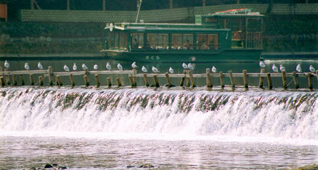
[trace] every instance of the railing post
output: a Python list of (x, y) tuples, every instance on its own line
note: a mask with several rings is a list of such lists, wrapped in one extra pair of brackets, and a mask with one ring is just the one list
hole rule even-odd
[(292, 72), (293, 76), (293, 79), (295, 87), (295, 89), (298, 89), (299, 87), (298, 76), (295, 71)]
[(189, 74), (189, 75), (190, 81), (191, 79), (192, 88), (196, 87), (196, 86), (192, 73), (191, 69), (188, 74)]
[(22, 74), (20, 76), (21, 86), (24, 86), (25, 84), (24, 78)]
[(155, 87), (158, 87), (156, 88), (160, 87), (159, 82), (157, 75), (152, 76), (154, 77)]
[(312, 91), (313, 90), (312, 79), (312, 74), (311, 73), (307, 73), (308, 85), (309, 90)]
[(96, 74), (95, 74), (94, 78), (95, 76), (96, 88), (98, 88), (100, 87), (99, 75), (97, 74)]
[(167, 73), (165, 73), (166, 78), (167, 82), (169, 88), (173, 86), (172, 85), (169, 75), (168, 71)]
[(146, 87), (149, 87), (149, 81), (146, 73), (143, 74), (144, 82)]
[(265, 69), (262, 68), (260, 72), (259, 81), (259, 88), (263, 88), (263, 84), (264, 78), (260, 75), (265, 72)]
[(74, 79), (73, 74), (70, 74), (71, 87), (74, 88), (75, 84), (75, 83)]
[(48, 70), (49, 84), (51, 86), (53, 86), (53, 70), (52, 66), (48, 66)]
[(286, 90), (287, 88), (287, 79), (286, 76), (287, 78), (286, 71), (282, 71), (282, 77), (283, 89)]
[(107, 84), (108, 88), (111, 88), (112, 84), (111, 81), (111, 77), (107, 77)]
[(268, 87), (269, 90), (272, 90), (273, 86), (272, 85), (271, 74), (269, 73), (267, 73), (267, 77)]
[(224, 89), (225, 85), (224, 80), (224, 75), (222, 71), (219, 72), (220, 81), (221, 89)]
[(236, 89), (235, 88), (235, 84), (232, 72), (232, 70), (230, 70), (228, 71), (231, 84), (232, 90)]
[(212, 80), (210, 74), (210, 70), (208, 67), (206, 70), (206, 88), (209, 89), (213, 87)]
[(247, 91), (248, 88), (248, 81), (247, 70), (243, 70), (243, 75), (244, 87)]

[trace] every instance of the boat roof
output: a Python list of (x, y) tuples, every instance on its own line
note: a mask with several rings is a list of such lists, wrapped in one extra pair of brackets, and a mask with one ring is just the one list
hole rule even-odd
[(213, 16), (226, 17), (230, 17), (228, 16), (232, 17), (245, 16), (252, 16), (261, 17), (265, 15), (262, 15), (258, 12), (252, 12), (252, 8), (241, 8), (239, 9), (232, 9), (224, 11), (221, 11), (206, 15), (202, 15), (205, 16)]

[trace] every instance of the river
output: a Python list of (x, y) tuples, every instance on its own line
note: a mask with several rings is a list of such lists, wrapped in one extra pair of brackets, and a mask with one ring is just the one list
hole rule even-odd
[[(271, 91), (264, 90), (252, 87), (247, 91), (207, 91), (202, 87), (190, 90), (160, 88), (156, 89), (141, 87), (134, 89), (124, 87), (120, 89), (90, 88), (77, 87), (73, 89), (66, 86), (60, 88), (54, 87), (6, 87), (0, 89), (0, 168), (5, 169), (22, 169), (34, 167), (43, 168), (46, 163), (52, 164), (56, 163), (71, 169), (126, 169), (131, 167), (136, 168), (146, 163), (150, 164), (158, 169), (288, 169), (318, 162), (318, 108), (317, 91), (302, 90), (298, 91), (290, 90), (285, 91), (278, 87)], [(196, 63), (196, 71), (200, 72), (214, 65), (220, 70), (226, 72), (230, 69), (237, 72), (246, 69), (250, 72), (259, 71), (258, 63), (235, 64), (231, 63)], [(318, 63), (314, 61), (266, 61), (268, 72), (272, 63), (279, 64), (284, 64), (287, 70), (294, 70), (295, 66), (300, 62), (305, 70), (311, 63), (318, 68)], [(74, 61), (56, 61), (51, 63), (43, 61), (44, 68), (51, 64), (61, 71), (65, 63), (71, 65)], [(165, 70), (171, 66), (178, 70), (183, 71), (180, 65), (159, 64), (155, 65), (161, 70)], [(11, 69), (22, 69), (24, 61), (10, 61)], [(86, 62), (89, 67), (98, 62), (100, 68), (104, 66), (105, 61), (75, 61), (78, 63)], [(31, 64), (36, 65), (37, 61), (27, 61)], [(129, 67), (129, 63), (122, 65)], [(110, 61), (115, 65), (116, 61)]]

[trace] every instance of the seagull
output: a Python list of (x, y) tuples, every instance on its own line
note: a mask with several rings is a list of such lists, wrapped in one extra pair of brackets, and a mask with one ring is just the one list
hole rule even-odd
[(43, 66), (39, 61), (38, 63), (38, 68), (41, 70), (43, 70)]
[(5, 68), (9, 69), (10, 67), (10, 65), (8, 61), (6, 60), (5, 59), (4, 66)]
[(156, 67), (152, 66), (152, 70), (154, 73), (158, 73), (159, 71)]
[(123, 70), (123, 68), (121, 64), (119, 62), (117, 65), (118, 70), (124, 71)]
[(142, 70), (141, 68), (142, 72), (145, 72), (146, 74), (147, 70), (145, 66), (142, 66)]
[(106, 68), (107, 70), (111, 70), (112, 68), (109, 62), (106, 63)]
[(24, 68), (27, 70), (31, 69), (30, 68), (28, 63), (25, 63)]
[(191, 70), (194, 70), (194, 68), (192, 64), (190, 62), (187, 67)]
[(211, 71), (214, 73), (218, 72), (217, 71), (216, 67), (214, 66), (212, 66)]
[(66, 65), (64, 65), (63, 69), (65, 70), (63, 71), (69, 72), (70, 71), (68, 66)]
[(265, 61), (260, 61), (259, 64), (261, 68), (265, 68), (266, 66), (264, 62)]
[(98, 70), (98, 65), (96, 64), (93, 66), (94, 70)]
[(88, 68), (84, 63), (82, 65), (82, 69), (85, 70), (89, 69)]
[(133, 62), (131, 65), (132, 68), (135, 69), (139, 66), (136, 65), (136, 62)]
[(286, 71), (284, 66), (281, 64), (280, 65), (280, 70), (281, 72)]
[(273, 63), (272, 68), (273, 72), (278, 73), (278, 69), (276, 65), (274, 64)]
[(301, 65), (299, 63), (296, 67), (296, 71), (298, 72), (302, 72)]
[(173, 74), (174, 72), (173, 68), (171, 66), (168, 71), (169, 71), (170, 74)]
[(76, 71), (77, 70), (77, 66), (75, 62), (73, 65), (73, 70)]
[(187, 64), (183, 63), (182, 66), (185, 70), (186, 69), (188, 68)]
[(314, 67), (311, 65), (310, 64), (309, 69), (311, 72), (315, 72), (316, 71)]

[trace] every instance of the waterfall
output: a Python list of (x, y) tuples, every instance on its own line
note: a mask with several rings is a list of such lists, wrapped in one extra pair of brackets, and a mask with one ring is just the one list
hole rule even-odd
[(290, 139), (297, 139), (318, 140), (318, 125), (317, 92), (260, 91), (234, 92), (169, 90), (157, 90), (143, 88), (131, 89), (88, 89), (48, 88), (44, 89), (23, 87), (25, 88), (1, 88), (0, 93), (0, 133), (11, 133), (18, 132), (22, 134), (31, 132), (52, 133), (60, 134), (65, 133), (71, 133), (102, 134), (106, 133), (117, 134), (145, 134), (199, 136), (204, 137), (225, 135), (251, 137), (268, 137)]

